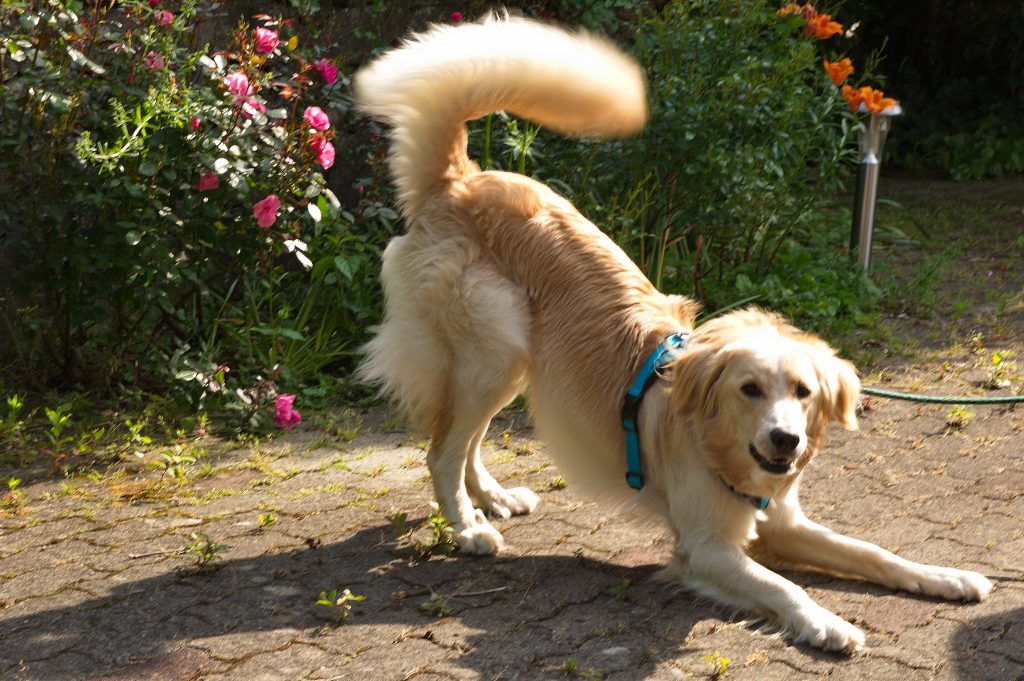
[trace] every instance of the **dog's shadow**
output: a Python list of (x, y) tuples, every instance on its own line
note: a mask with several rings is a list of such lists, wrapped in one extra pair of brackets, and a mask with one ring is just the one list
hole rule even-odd
[[(218, 569), (204, 572), (175, 569), (180, 559), (167, 560), (164, 573), (116, 585), (105, 594), (77, 604), (3, 618), (0, 628), (0, 677), (59, 680), (100, 677), (122, 669), (114, 678), (183, 678), (224, 667), (224, 660), (242, 660), (271, 651), (265, 663), (273, 667), (275, 655), (289, 657), (296, 644), (323, 652), (317, 664), (355, 678), (390, 679), (433, 670), (443, 673), (459, 666), (482, 678), (552, 678), (574, 667), (580, 671), (594, 669), (605, 678), (646, 679), (666, 660), (707, 655), (700, 641), (728, 618), (721, 607), (651, 578), (661, 566), (661, 556), (633, 551), (624, 558), (597, 560), (572, 553), (414, 560), (412, 550), (392, 542), (390, 524), (359, 531), (343, 541), (257, 557), (224, 561)], [(321, 590), (346, 588), (366, 600), (349, 602), (353, 609), (342, 624), (338, 610), (313, 604)], [(844, 659), (800, 645), (801, 652), (814, 658)]]
[[(332, 653), (324, 665), (357, 678), (400, 678), (419, 669), (463, 667), (483, 678), (552, 678), (573, 658), (579, 669), (643, 679), (662, 660), (674, 657), (696, 621), (723, 618), (720, 609), (709, 603), (693, 603), (693, 596), (649, 578), (661, 565), (636, 559), (620, 564), (573, 555), (532, 555), (414, 560), (412, 550), (392, 542), (390, 524), (363, 530), (338, 543), (310, 546), (287, 553), (224, 561), (215, 571), (180, 570), (181, 558), (165, 560), (166, 572), (116, 585), (103, 595), (67, 606), (3, 618), (0, 627), (0, 676), (53, 681), (101, 676), (125, 668), (116, 678), (148, 678), (157, 669), (173, 669), (173, 679), (198, 672), (187, 668), (188, 655), (217, 667), (224, 658), (240, 658), (301, 643)], [(366, 600), (351, 602), (352, 610), (343, 623), (336, 621), (337, 610), (314, 604), (321, 590), (348, 588)], [(166, 666), (176, 656), (185, 661)]]

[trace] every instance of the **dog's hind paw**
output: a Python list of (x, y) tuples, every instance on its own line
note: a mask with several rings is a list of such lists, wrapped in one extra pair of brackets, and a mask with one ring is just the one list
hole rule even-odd
[(494, 489), (484, 491), (476, 496), (477, 503), (486, 513), (506, 519), (514, 515), (522, 515), (530, 513), (535, 510), (540, 500), (538, 496), (528, 488), (520, 487), (505, 489), (499, 486)]
[(461, 552), (474, 555), (492, 555), (497, 553), (504, 547), (504, 541), (502, 536), (486, 519), (478, 508), (475, 513), (475, 518), (473, 524), (466, 526), (455, 525), (457, 543)]

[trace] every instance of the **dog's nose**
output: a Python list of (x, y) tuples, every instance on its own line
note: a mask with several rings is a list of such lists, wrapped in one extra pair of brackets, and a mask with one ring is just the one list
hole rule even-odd
[(788, 455), (792, 454), (796, 449), (800, 442), (800, 437), (795, 434), (789, 433), (779, 428), (775, 428), (770, 431), (770, 439), (779, 454)]

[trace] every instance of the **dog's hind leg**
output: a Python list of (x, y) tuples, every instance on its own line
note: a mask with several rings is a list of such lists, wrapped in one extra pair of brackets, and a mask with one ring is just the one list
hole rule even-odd
[[(526, 513), (536, 507), (537, 497), (525, 488), (506, 490), (486, 471), (480, 460), (479, 447), (492, 416), (516, 394), (521, 385), (522, 367), (513, 357), (497, 355), (490, 349), (486, 375), (476, 370), (473, 348), (462, 352), (456, 359), (455, 383), (456, 389), (449, 418), (445, 420), (434, 435), (427, 459), (434, 485), (435, 496), (444, 514), (452, 524), (462, 551), (475, 554), (496, 553), (503, 545), (501, 534), (485, 519), (484, 510), (507, 517), (512, 513)], [(494, 366), (502, 361), (508, 363), (503, 367)], [(494, 379), (503, 376), (504, 380), (497, 384)]]
[[(505, 488), (485, 469), (480, 452), (480, 444), (487, 430), (486, 424), (476, 435), (470, 446), (469, 458), (466, 470), (466, 483), (469, 493), (478, 507), (488, 513), (506, 518), (512, 515), (528, 514), (536, 508), (539, 502), (539, 497), (527, 487)], [(515, 394), (514, 392), (509, 399), (503, 401), (501, 406), (507, 404)]]
[(501, 546), (501, 536), (486, 520), (484, 511), (507, 517), (513, 513), (527, 513), (537, 506), (538, 498), (527, 489), (506, 490), (485, 470), (478, 449), (493, 415), (515, 397), (525, 385), (529, 326), (528, 305), (522, 292), (487, 265), (471, 265), (463, 271), (459, 282), (437, 318), (437, 326), (444, 331), (448, 350), (444, 416), (436, 420), (428, 462), (434, 482), (436, 497), (458, 533), (462, 550), (472, 553), (495, 553)]

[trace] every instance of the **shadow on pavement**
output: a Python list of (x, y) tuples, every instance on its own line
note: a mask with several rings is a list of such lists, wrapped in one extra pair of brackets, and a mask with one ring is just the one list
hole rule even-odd
[[(31, 614), (6, 618), (0, 631), (0, 677), (11, 662), (20, 662), (12, 678), (59, 680), (101, 676), (135, 664), (113, 678), (165, 678), (145, 673), (146, 661), (191, 644), (225, 658), (278, 649), (298, 639), (337, 653), (338, 668), (353, 653), (376, 644), (394, 644), (396, 636), (430, 641), (448, 648), (446, 666), (464, 667), (485, 679), (511, 673), (516, 678), (550, 678), (571, 652), (585, 658), (587, 649), (603, 662), (614, 648), (618, 666), (630, 669), (629, 678), (645, 678), (660, 660), (674, 656), (697, 621), (723, 616), (713, 604), (693, 601), (693, 596), (647, 578), (661, 566), (639, 554), (620, 564), (570, 555), (554, 555), (410, 561), (411, 552), (390, 542), (390, 525), (362, 530), (345, 541), (274, 555), (226, 561), (217, 570), (205, 573), (172, 571), (115, 586), (107, 595)], [(321, 590), (337, 587), (365, 596), (345, 625), (324, 628), (323, 614), (312, 604)], [(421, 611), (420, 604), (429, 599), (432, 590), (443, 597), (452, 614), (443, 620)], [(401, 669), (415, 669), (417, 660), (401, 659), (400, 646), (391, 646)], [(176, 667), (174, 678), (189, 676)]]

